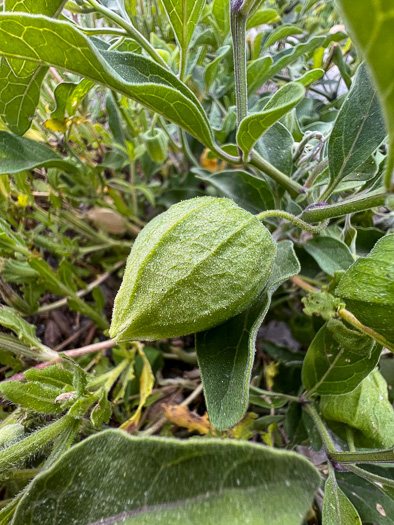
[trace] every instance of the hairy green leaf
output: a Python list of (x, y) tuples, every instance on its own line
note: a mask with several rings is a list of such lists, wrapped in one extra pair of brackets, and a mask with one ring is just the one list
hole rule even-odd
[(380, 448), (394, 446), (394, 411), (388, 399), (387, 384), (377, 369), (367, 377), (350, 393), (332, 396), (322, 396), (320, 405), (322, 414), (328, 421), (335, 422), (333, 428), (341, 437), (345, 438), (343, 424), (352, 427), (356, 446), (371, 448), (375, 447)]
[(311, 238), (304, 246), (304, 248), (307, 253), (313, 257), (321, 269), (332, 277), (336, 271), (346, 270), (353, 264), (354, 259), (347, 245), (338, 239), (326, 236), (319, 236)]
[(289, 452), (279, 451), (246, 442), (224, 441), (215, 439), (183, 442), (175, 439), (131, 437), (121, 431), (109, 430), (89, 438), (66, 453), (55, 464), (35, 478), (18, 507), (13, 523), (43, 523), (56, 512), (56, 525), (107, 523), (143, 524), (164, 523), (179, 524), (200, 522), (206, 525), (226, 525), (230, 523), (248, 523), (252, 525), (292, 525), (301, 524), (320, 481), (317, 471), (306, 459)]
[(13, 403), (21, 406), (24, 408), (40, 413), (53, 414), (61, 412), (63, 409), (62, 405), (55, 403), (55, 399), (62, 393), (62, 390), (50, 385), (45, 385), (35, 382), (24, 383), (17, 381), (1, 382), (0, 389), (0, 395), (2, 395)]
[(303, 364), (302, 375), (303, 384), (307, 390), (324, 395), (338, 395), (350, 392), (358, 386), (378, 364), (381, 352), (381, 346), (377, 344), (369, 337), (348, 328), (339, 320), (332, 319), (319, 330), (309, 347)]
[(162, 2), (175, 34), (175, 36), (183, 54), (186, 53), (197, 24), (201, 15), (204, 4), (204, 0), (162, 0)]
[(257, 141), (271, 126), (292, 109), (303, 99), (305, 91), (302, 85), (298, 83), (288, 83), (273, 95), (264, 108), (262, 112), (252, 114), (244, 118), (240, 123), (237, 134), (237, 143), (244, 153), (246, 159), (250, 152)]
[(210, 148), (213, 142), (212, 134), (205, 112), (194, 94), (172, 73), (163, 67), (140, 55), (125, 52), (121, 53), (100, 50), (93, 45), (91, 41), (70, 23), (31, 15), (19, 15), (0, 13), (0, 55), (20, 58), (63, 69), (97, 82), (139, 102), (180, 126)]
[(336, 294), (344, 300), (348, 309), (364, 324), (372, 328), (391, 342), (394, 342), (394, 234), (389, 234), (380, 239), (367, 257), (358, 259), (343, 276), (336, 290)]
[(270, 33), (267, 39), (264, 43), (264, 47), (268, 48), (273, 45), (278, 41), (288, 36), (298, 34), (302, 34), (303, 32), (301, 28), (295, 25), (291, 24), (283, 24), (280, 25)]
[[(41, 84), (47, 72), (47, 68), (22, 60), (10, 58), (2, 58), (0, 62), (0, 117), (12, 132), (22, 136), (29, 129), (39, 100)], [(55, 17), (59, 15), (67, 0), (23, 0), (5, 0), (4, 5), (5, 11), (47, 15), (49, 17)]]
[(329, 476), (325, 484), (324, 490), (323, 509), (322, 516), (324, 525), (363, 525), (357, 511), (353, 505), (339, 487), (332, 469), (330, 469)]
[(349, 30), (356, 43), (360, 46), (361, 50), (365, 57), (371, 70), (379, 91), (385, 113), (389, 135), (390, 150), (387, 165), (387, 178), (393, 182), (394, 168), (394, 85), (393, 81), (394, 75), (394, 12), (392, 2), (388, 1), (376, 0), (372, 2), (368, 0), (359, 0), (356, 5), (352, 0), (338, 0), (348, 24)]
[(362, 63), (359, 67), (355, 76), (352, 87), (337, 117), (329, 141), (328, 154), (331, 182), (335, 187), (343, 179), (355, 171), (364, 163), (377, 148), (384, 139), (386, 134), (384, 120), (378, 96), (374, 86), (370, 79), (366, 64)]
[(257, 333), (264, 319), (269, 307), (272, 294), (282, 283), (299, 272), (300, 268), (299, 264), (290, 241), (284, 241), (278, 244), (278, 251), (267, 287), (254, 304), (246, 311), (219, 326), (208, 331), (196, 334), (196, 349), (203, 382), (205, 399), (210, 420), (214, 427), (221, 429), (227, 428), (235, 424), (243, 417), (248, 405), (250, 376), (254, 358)]
[(5, 131), (0, 131), (0, 174), (18, 173), (27, 170), (31, 170), (37, 167), (49, 168), (54, 167), (70, 172), (74, 172), (78, 171), (78, 167), (74, 163), (59, 156), (55, 151), (44, 145), (24, 137), (18, 137)]

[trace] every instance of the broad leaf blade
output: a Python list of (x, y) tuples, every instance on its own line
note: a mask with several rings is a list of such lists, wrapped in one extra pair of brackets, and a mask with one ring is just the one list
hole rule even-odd
[(183, 442), (175, 439), (131, 437), (120, 431), (109, 430), (89, 438), (66, 453), (51, 467), (36, 477), (18, 506), (13, 523), (43, 523), (56, 512), (56, 525), (107, 523), (143, 524), (164, 523), (178, 524), (199, 523), (206, 525), (226, 525), (230, 523), (248, 523), (252, 525), (296, 525), (301, 523), (311, 503), (320, 481), (317, 471), (307, 460), (292, 453), (274, 450), (259, 445), (214, 439)]
[(18, 137), (5, 131), (0, 131), (0, 175), (5, 174), (17, 173), (27, 170), (31, 170), (38, 167), (51, 168), (53, 167), (62, 169), (68, 172), (75, 172), (79, 170), (76, 165), (70, 161), (63, 159), (56, 152), (44, 145), (24, 137)]
[(282, 87), (279, 91), (274, 94), (267, 104), (262, 112), (252, 114), (246, 117), (241, 122), (237, 134), (237, 143), (244, 153), (247, 159), (250, 152), (257, 141), (270, 127), (298, 104), (304, 96), (305, 91), (302, 85), (298, 83), (289, 83)]
[(204, 0), (162, 0), (164, 7), (173, 29), (178, 43), (183, 53), (186, 53), (195, 29), (201, 15), (202, 9), (204, 5)]
[(381, 448), (394, 446), (394, 411), (388, 399), (387, 384), (377, 369), (360, 383), (356, 389), (349, 393), (337, 396), (322, 396), (320, 404), (322, 415), (328, 420), (333, 422), (333, 430), (345, 439), (345, 431), (344, 424), (353, 428), (353, 433), (356, 446), (368, 448)]
[[(69, 23), (31, 15), (19, 15), (0, 13), (0, 55), (28, 60), (63, 69), (97, 82), (141, 103), (184, 129), (208, 147), (212, 146), (213, 138), (206, 114), (194, 94), (171, 72), (141, 55), (136, 54), (101, 51), (93, 45), (91, 41), (77, 29)], [(29, 31), (22, 31), (28, 25)], [(44, 39), (46, 45), (41, 45)]]
[(268, 286), (254, 304), (246, 311), (223, 324), (210, 330), (196, 334), (196, 349), (203, 382), (205, 399), (210, 420), (213, 426), (219, 429), (227, 428), (236, 424), (244, 415), (248, 405), (249, 397), (249, 385), (254, 356), (257, 333), (269, 308), (271, 296), (278, 286), (301, 270), (290, 241), (284, 241), (278, 244), (278, 250)]
[(314, 258), (321, 269), (332, 277), (336, 271), (346, 270), (353, 264), (354, 260), (348, 246), (338, 239), (326, 236), (321, 236), (317, 237), (314, 237), (307, 242), (304, 246), (305, 251)]
[(394, 234), (389, 234), (380, 239), (367, 257), (358, 259), (343, 276), (336, 290), (336, 294), (344, 300), (348, 309), (364, 324), (372, 328), (391, 342), (394, 342)]
[(394, 163), (394, 85), (393, 81), (394, 75), (394, 12), (392, 2), (388, 1), (384, 2), (379, 1), (359, 0), (356, 5), (353, 0), (337, 0), (348, 23), (348, 27), (352, 36), (363, 52), (373, 75), (382, 101), (389, 133), (389, 140), (390, 146), (387, 167), (388, 177), (393, 184)]
[(361, 64), (355, 76), (352, 87), (337, 117), (329, 140), (328, 155), (331, 181), (335, 186), (343, 179), (352, 173), (367, 160), (370, 155), (376, 150), (385, 137), (386, 133), (383, 115), (377, 93), (371, 81), (365, 64)]
[(357, 511), (353, 505), (339, 487), (331, 468), (330, 473), (324, 488), (323, 511), (322, 516), (324, 525), (363, 525)]
[(378, 364), (381, 352), (381, 346), (376, 344), (371, 338), (348, 328), (340, 321), (332, 319), (319, 330), (308, 349), (304, 362), (302, 372), (303, 384), (307, 390), (324, 395), (338, 395), (347, 393), (355, 389), (358, 385)]
[[(40, 91), (41, 85), (47, 71), (46, 67), (37, 66), (36, 64), (17, 59), (11, 59), (3, 58), (0, 63), (0, 84), (2, 87), (0, 91), (0, 117), (11, 131), (18, 135), (23, 135), (29, 128), (39, 101)], [(50, 17), (55, 17), (59, 15), (67, 0), (26, 0), (22, 2), (14, 0), (6, 0), (4, 5), (5, 11), (12, 11), (23, 12), (33, 14), (41, 14)]]

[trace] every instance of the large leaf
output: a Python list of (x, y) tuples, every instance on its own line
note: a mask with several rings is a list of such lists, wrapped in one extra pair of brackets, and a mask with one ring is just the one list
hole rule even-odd
[(337, 295), (345, 301), (348, 309), (364, 324), (372, 328), (391, 342), (394, 342), (394, 234), (389, 234), (380, 239), (367, 257), (358, 259), (343, 276), (336, 290)]
[(324, 525), (363, 525), (357, 511), (353, 505), (339, 487), (332, 469), (330, 469), (329, 476), (325, 484), (324, 490), (323, 509), (322, 516)]
[(335, 186), (348, 175), (352, 173), (367, 160), (385, 138), (386, 133), (382, 111), (377, 93), (371, 81), (365, 64), (363, 62), (358, 69), (354, 79), (352, 87), (337, 117), (329, 140), (328, 155), (331, 181)]
[[(379, 491), (379, 487), (349, 472), (337, 472), (336, 477), (340, 487), (350, 500), (357, 508), (363, 523), (372, 523), (382, 525), (394, 525), (394, 501), (388, 496)], [(384, 469), (380, 469), (379, 474), (384, 476)]]
[[(41, 84), (47, 71), (46, 67), (37, 66), (36, 64), (17, 59), (11, 59), (3, 58), (0, 63), (0, 117), (11, 131), (19, 135), (23, 135), (29, 128), (39, 100)], [(45, 15), (49, 17), (55, 17), (59, 15), (67, 0), (25, 0), (22, 2), (19, 0), (5, 0), (4, 5), (5, 11), (13, 11)]]
[(237, 143), (244, 153), (246, 160), (250, 152), (257, 141), (271, 126), (292, 109), (303, 99), (305, 91), (304, 87), (298, 83), (288, 83), (276, 92), (267, 103), (262, 112), (254, 113), (244, 118), (240, 123), (237, 134)]
[(342, 423), (352, 427), (356, 446), (372, 448), (390, 447), (394, 446), (394, 413), (393, 408), (388, 400), (387, 384), (378, 370), (374, 370), (369, 376), (362, 381), (356, 389), (349, 393), (337, 396), (322, 396), (320, 405), (323, 416), (328, 420), (338, 423), (332, 427), (341, 437), (345, 437)]
[(307, 390), (324, 395), (338, 395), (353, 391), (363, 379), (368, 376), (378, 363), (381, 352), (381, 346), (377, 344), (369, 337), (348, 328), (340, 321), (332, 319), (321, 328), (310, 345), (303, 364), (302, 376), (303, 384)]
[(193, 93), (171, 72), (141, 55), (130, 53), (109, 52), (95, 48), (91, 41), (70, 23), (31, 15), (19, 15), (0, 13), (0, 55), (25, 59), (60, 68), (95, 81), (139, 102), (180, 126), (210, 148), (213, 140), (207, 117), (201, 105)]
[(0, 175), (5, 174), (17, 173), (27, 170), (31, 170), (37, 167), (51, 168), (54, 167), (73, 172), (78, 171), (77, 165), (68, 160), (62, 159), (55, 151), (44, 145), (24, 137), (18, 137), (5, 131), (0, 131)]
[(173, 29), (178, 43), (183, 53), (186, 53), (195, 29), (200, 17), (204, 4), (204, 0), (162, 0), (164, 7)]
[(394, 12), (392, 2), (379, 0), (372, 2), (368, 0), (360, 0), (356, 3), (352, 0), (337, 0), (347, 20), (347, 24), (352, 37), (362, 50), (374, 77), (382, 102), (389, 132), (389, 140), (390, 144), (389, 157), (387, 164), (387, 172), (392, 182), (394, 167), (394, 85), (393, 81), (394, 75)]
[(307, 460), (293, 453), (274, 450), (258, 445), (213, 439), (182, 442), (176, 439), (131, 437), (121, 431), (108, 430), (89, 438), (66, 453), (51, 467), (37, 476), (19, 504), (12, 524), (42, 524), (54, 519), (57, 525), (104, 523), (150, 525), (157, 523), (177, 525), (196, 523), (207, 525), (227, 525), (231, 523), (247, 523), (251, 525), (294, 525), (301, 524), (320, 481), (317, 471)]
[(234, 200), (237, 204), (253, 214), (257, 214), (261, 211), (274, 208), (274, 198), (270, 189), (265, 181), (247, 172), (239, 170), (233, 170), (229, 171), (224, 171), (217, 173), (203, 173), (199, 171), (197, 177), (214, 186), (219, 191), (220, 195)]
[(219, 429), (227, 428), (236, 424), (244, 415), (248, 406), (249, 394), (249, 385), (254, 356), (257, 333), (269, 308), (272, 294), (282, 283), (299, 272), (300, 268), (299, 264), (290, 241), (284, 241), (278, 244), (278, 250), (273, 269), (267, 287), (255, 303), (246, 311), (223, 324), (210, 330), (196, 334), (196, 349), (203, 382), (205, 399), (210, 420), (213, 426)]

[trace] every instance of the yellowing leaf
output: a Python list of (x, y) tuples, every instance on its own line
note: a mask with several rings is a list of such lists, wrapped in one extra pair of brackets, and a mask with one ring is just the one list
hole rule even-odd
[(167, 419), (176, 425), (180, 427), (185, 428), (191, 432), (196, 431), (201, 434), (205, 435), (212, 431), (212, 428), (209, 422), (207, 413), (204, 414), (204, 416), (200, 416), (194, 412), (191, 412), (187, 406), (177, 405), (169, 405), (165, 407), (165, 412), (164, 414)]
[(52, 131), (65, 133), (70, 126), (71, 126), (71, 120), (66, 118), (64, 119), (59, 119), (53, 118), (45, 121), (44, 124), (46, 128)]

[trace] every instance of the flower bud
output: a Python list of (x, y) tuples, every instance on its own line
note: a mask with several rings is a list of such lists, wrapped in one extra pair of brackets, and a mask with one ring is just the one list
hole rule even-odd
[(150, 130), (143, 134), (143, 136), (148, 153), (150, 157), (155, 163), (160, 164), (164, 163), (167, 157), (168, 137), (162, 129), (156, 128), (158, 129)]
[(180, 336), (209, 329), (220, 324), (243, 311), (257, 298), (267, 283), (276, 253), (276, 245), (269, 232), (252, 214), (240, 208), (231, 200), (222, 198), (202, 197), (180, 202), (151, 221), (140, 233), (130, 253), (121, 287), (115, 300), (110, 336), (119, 342), (131, 340), (155, 340), (163, 338)]

